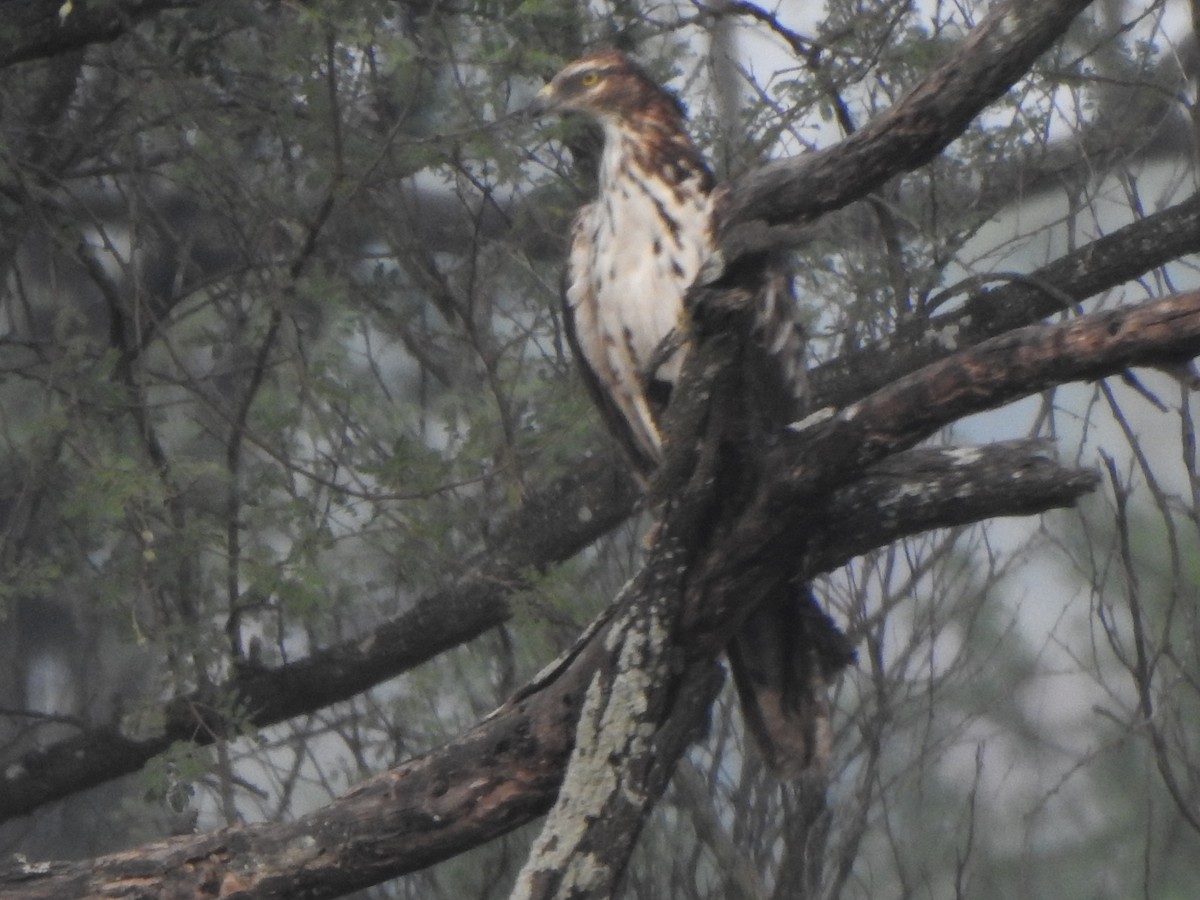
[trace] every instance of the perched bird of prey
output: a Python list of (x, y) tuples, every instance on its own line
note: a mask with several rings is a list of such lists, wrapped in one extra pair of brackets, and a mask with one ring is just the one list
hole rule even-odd
[[(663, 460), (661, 421), (687, 352), (684, 296), (715, 247), (715, 212), (719, 202), (712, 173), (688, 133), (683, 106), (621, 51), (605, 50), (567, 64), (538, 95), (529, 111), (534, 115), (573, 112), (591, 117), (604, 131), (604, 147), (600, 158), (598, 196), (575, 215), (565, 280), (564, 310), (568, 336), (591, 394), (644, 486)], [(780, 596), (766, 599), (727, 648), (746, 723), (769, 766), (785, 778), (821, 768), (829, 754), (830, 734), (826, 681), (852, 658), (847, 642), (804, 587), (790, 586)], [(756, 336), (764, 355), (777, 362), (780, 384), (799, 385), (803, 339), (786, 279), (774, 278), (756, 299)]]

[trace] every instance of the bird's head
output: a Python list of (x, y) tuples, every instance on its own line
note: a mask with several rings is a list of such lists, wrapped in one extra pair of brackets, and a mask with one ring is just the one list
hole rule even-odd
[(605, 50), (585, 56), (566, 65), (537, 95), (525, 112), (531, 117), (568, 112), (584, 113), (603, 123), (622, 120), (629, 121), (639, 113), (649, 110), (683, 119), (683, 109), (677, 99), (654, 82), (641, 67), (620, 50)]

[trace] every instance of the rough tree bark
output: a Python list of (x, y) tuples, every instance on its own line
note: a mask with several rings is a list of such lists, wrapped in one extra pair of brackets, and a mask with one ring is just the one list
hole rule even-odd
[[(1019, 513), (1067, 503), (1094, 485), (1094, 475), (1063, 471), (1045, 458), (1044, 450), (1021, 444), (968, 451), (910, 451), (911, 472), (900, 454), (866, 473), (895, 504), (896, 517), (879, 517), (877, 533), (867, 539), (859, 522), (862, 500), (857, 479), (839, 459), (847, 427), (880, 439), (858, 455), (863, 459), (913, 444), (947, 422), (1041, 389), (1049, 381), (1117, 374), (1127, 366), (1200, 353), (1200, 294), (1191, 294), (1123, 311), (1084, 317), (1067, 324), (1029, 328), (1003, 349), (966, 350), (956, 358), (951, 379), (940, 366), (868, 397), (853, 411), (790, 436), (773, 461), (774, 484), (725, 535), (733, 542), (722, 550), (722, 560), (690, 570), (681, 589), (689, 597), (704, 597), (704, 610), (690, 609), (665, 654), (684, 663), (670, 672), (671, 694), (690, 697), (680, 686), (722, 647), (744, 609), (741, 601), (763, 590), (763, 557), (826, 514), (824, 525), (848, 524), (842, 539), (830, 527), (799, 575), (808, 578), (864, 549), (909, 533), (905, 510), (914, 472), (938, 475), (942, 501), (922, 498), (919, 528)], [(557, 794), (572, 747), (579, 714), (594, 678), (614, 680), (621, 661), (608, 640), (611, 623), (639, 603), (649, 603), (677, 563), (664, 539), (621, 600), (569, 652), (508, 703), (453, 743), (368, 781), (342, 799), (294, 823), (238, 827), (176, 839), (90, 861), (12, 865), (0, 872), (2, 896), (26, 898), (89, 897), (296, 896), (331, 897), (430, 865), (501, 835), (545, 812)], [(968, 512), (953, 483), (993, 483)], [(1023, 360), (1015, 374), (996, 364), (1005, 353)], [(669, 513), (667, 527), (686, 531), (686, 523), (669, 521), (688, 512), (682, 503)], [(1039, 494), (1062, 480), (1053, 503), (1039, 503)], [(672, 732), (687, 734), (687, 724), (666, 716)], [(855, 484), (845, 494), (831, 488), (839, 479)]]
[[(236, 723), (222, 721), (218, 709), (241, 708), (252, 725), (263, 727), (344, 699), (420, 664), (436, 653), (474, 638), (510, 617), (503, 597), (524, 584), (518, 574), (525, 568), (539, 569), (565, 559), (627, 517), (636, 503), (636, 491), (628, 475), (610, 463), (593, 461), (581, 466), (575, 474), (542, 490), (498, 530), (507, 539), (470, 564), (471, 571), (453, 586), (417, 602), (412, 610), (382, 624), (368, 634), (284, 666), (239, 672), (234, 679), (216, 686), (209, 697), (187, 694), (164, 703), (163, 732), (134, 738), (115, 729), (82, 733), (32, 752), (0, 775), (0, 821), (26, 814), (44, 804), (136, 771), (176, 740), (206, 744), (236, 728)], [(942, 315), (902, 323), (891, 338), (835, 358), (811, 370), (808, 377), (815, 407), (841, 406), (951, 352), (1065, 310), (1071, 304), (1139, 276), (1168, 261), (1200, 249), (1200, 195), (1099, 238), (1020, 279), (1004, 278), (1002, 286), (989, 290), (973, 284), (967, 305)], [(430, 611), (444, 612), (448, 604), (455, 609), (451, 629)]]
[(243, 667), (224, 683), (173, 698), (162, 705), (162, 729), (147, 735), (124, 734), (116, 724), (109, 729), (87, 731), (33, 751), (0, 772), (0, 821), (26, 814), (44, 804), (138, 770), (178, 740), (205, 745), (248, 726), (265, 727), (352, 697), (508, 621), (513, 614), (505, 598), (527, 585), (527, 573), (568, 559), (630, 516), (638, 495), (630, 476), (605, 458), (582, 462), (575, 471), (530, 496), (495, 532), (500, 536), (491, 547), (463, 565), (464, 573), (446, 588), (416, 601), (410, 608), (361, 637), (321, 649), (304, 658), (276, 667)]
[(1064, 32), (1074, 19), (1093, 0), (1045, 0), (1036, 4), (1009, 2), (998, 5), (965, 38), (949, 59), (923, 80), (889, 111), (837, 144), (819, 152), (770, 163), (752, 171), (735, 183), (724, 217), (721, 241), (724, 258), (732, 264), (738, 256), (792, 243), (798, 227), (867, 194), (898, 173), (924, 165), (955, 140), (982, 109), (1006, 92)]
[(835, 358), (808, 371), (814, 406), (842, 406), (926, 364), (942, 358), (957, 349), (1069, 310), (1073, 305), (1188, 254), (1200, 252), (1200, 194), (1086, 244), (1039, 269), (1022, 276), (994, 276), (1000, 287), (985, 288), (986, 280), (973, 280), (942, 293), (948, 296), (966, 292), (968, 300), (959, 308), (947, 313), (904, 321), (888, 339)]
[[(216, 706), (245, 708), (250, 722), (260, 728), (350, 696), (424, 662), (430, 654), (472, 639), (509, 618), (502, 596), (522, 586), (518, 573), (524, 567), (541, 568), (566, 558), (628, 516), (637, 497), (629, 476), (613, 465), (590, 461), (571, 476), (539, 492), (497, 532), (508, 538), (470, 566), (480, 574), (466, 576), (453, 586), (418, 602), (414, 608), (355, 640), (323, 649), (310, 657), (281, 667), (242, 672), (213, 691), (223, 702), (189, 693), (164, 703), (164, 732), (137, 738), (112, 730), (86, 732), (33, 752), (0, 775), (0, 821), (29, 813), (39, 806), (137, 770), (176, 740), (206, 744), (235, 725), (221, 722), (217, 712), (198, 718), (195, 712)], [(1171, 259), (1200, 250), (1200, 197), (1194, 197), (1092, 242), (1019, 280), (1009, 279), (999, 288), (974, 292), (965, 308), (928, 319), (907, 321), (889, 339), (833, 359), (809, 371), (814, 405), (839, 407), (953, 351), (1064, 310), (1070, 304), (1141, 275)], [(456, 610), (452, 631), (425, 611), (444, 610), (449, 603)]]
[[(648, 813), (665, 785), (660, 766), (674, 764), (660, 752), (655, 766), (653, 736), (670, 718), (671, 696), (680, 689), (669, 673), (687, 668), (672, 660), (674, 635), (711, 621), (737, 625), (759, 602), (796, 577), (795, 554), (819, 528), (814, 519), (799, 522), (794, 514), (884, 455), (912, 445), (897, 436), (914, 426), (922, 438), (919, 410), (908, 404), (914, 422), (898, 422), (894, 433), (860, 431), (859, 403), (821, 427), (834, 446), (817, 439), (823, 461), (807, 456), (789, 471), (806, 487), (784, 499), (776, 495), (778, 463), (722, 453), (721, 445), (737, 443), (753, 421), (739, 412), (750, 398), (739, 395), (738, 362), (754, 348), (745, 342), (751, 327), (742, 314), (763, 288), (762, 256), (796, 241), (806, 223), (867, 194), (898, 173), (923, 165), (953, 141), (985, 106), (1005, 92), (1062, 33), (1091, 0), (1061, 0), (1034, 5), (1009, 2), (994, 8), (947, 60), (886, 113), (826, 151), (764, 165), (733, 184), (720, 212), (719, 251), (707, 262), (689, 299), (694, 347), (667, 423), (672, 445), (650, 496), (664, 501), (656, 532), (662, 549), (643, 572), (655, 573), (655, 558), (662, 567), (648, 601), (625, 607), (618, 616), (611, 648), (619, 664), (603, 668), (593, 677), (562, 790), (519, 878), (513, 900), (612, 897)], [(593, 699), (607, 714), (606, 796), (597, 798)], [(711, 629), (721, 642), (687, 644), (689, 650), (716, 654), (734, 632), (729, 627)], [(609, 715), (609, 698), (637, 694), (615, 715)], [(702, 435), (700, 447), (683, 446), (693, 435)], [(780, 520), (789, 523), (784, 532), (771, 530)], [(632, 656), (642, 661), (639, 667), (624, 664)], [(920, 384), (932, 395), (939, 393), (924, 381)]]
[[(609, 896), (640, 824), (705, 709), (716, 679), (711, 661), (753, 602), (782, 577), (811, 577), (858, 553), (914, 531), (1067, 505), (1094, 484), (1094, 475), (1056, 467), (1041, 448), (1022, 443), (964, 450), (908, 450), (943, 425), (1055, 384), (1116, 374), (1131, 366), (1190, 359), (1200, 353), (1200, 294), (1193, 293), (1053, 325), (1025, 325), (1197, 246), (1195, 199), (1110, 236), (1031, 275), (973, 299), (964, 310), (911, 326), (919, 349), (905, 357), (894, 343), (867, 351), (895, 365), (877, 380), (860, 380), (861, 357), (817, 372), (816, 396), (841, 408), (780, 440), (764, 457), (755, 490), (717, 522), (703, 441), (686, 442), (684, 476), (661, 510), (662, 530), (643, 570), (573, 649), (493, 715), (450, 744), (365, 783), (342, 799), (293, 824), (242, 827), (173, 840), (84, 863), (19, 864), (0, 871), (0, 892), (15, 897), (333, 896), (423, 867), (500, 835), (546, 811), (557, 795), (559, 806), (521, 884), (525, 896)], [(737, 319), (747, 271), (733, 264), (794, 236), (794, 225), (857, 198), (892, 175), (921, 164), (945, 147), (976, 113), (1020, 76), (1087, 2), (1003, 4), (974, 31), (957, 54), (884, 117), (827, 152), (769, 167), (735, 186), (731, 201), (723, 280), (698, 298), (703, 343), (690, 369), (697, 408), (721, 388), (712, 381), (738, 354), (722, 327)], [(1120, 241), (1142, 242), (1143, 256), (1133, 259)], [(586, 774), (602, 770), (601, 791)], [(890, 514), (862, 516), (871, 504)]]
[[(28, 813), (41, 805), (135, 771), (176, 740), (205, 744), (236, 729), (237, 723), (223, 721), (217, 709), (243, 708), (250, 724), (262, 727), (348, 697), (425, 661), (433, 653), (470, 640), (509, 617), (502, 595), (521, 586), (513, 574), (524, 566), (539, 568), (570, 556), (577, 542), (586, 543), (626, 516), (635, 502), (631, 483), (621, 472), (585, 467), (587, 479), (568, 479), (547, 489), (532, 509), (587, 509), (597, 517), (591, 521), (546, 521), (539, 534), (563, 538), (564, 550), (542, 546), (534, 516), (522, 513), (498, 532), (515, 535), (504, 547), (492, 548), (493, 559), (478, 561), (479, 574), (417, 603), (414, 609), (356, 640), (326, 648), (309, 658), (281, 667), (241, 672), (207, 693), (180, 696), (164, 703), (165, 730), (152, 735), (132, 736), (113, 729), (86, 732), (33, 752), (0, 775), (0, 821)], [(999, 288), (978, 279), (942, 293), (967, 293), (967, 302), (950, 313), (902, 321), (890, 338), (828, 361), (808, 373), (814, 405), (839, 407), (915, 369), (1006, 330), (1036, 322), (1096, 293), (1140, 276), (1169, 260), (1200, 251), (1200, 197), (1194, 197), (1096, 240), (1025, 276), (996, 276)], [(450, 632), (424, 611), (445, 609), (447, 602), (457, 609)], [(49, 4), (30, 4), (23, 14), (48, 16)]]

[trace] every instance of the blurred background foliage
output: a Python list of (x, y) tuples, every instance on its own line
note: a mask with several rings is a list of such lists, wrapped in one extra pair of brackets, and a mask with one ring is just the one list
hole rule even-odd
[[(770, 158), (826, 146), (879, 114), (949, 53), (987, 4), (846, 0), (764, 7), (636, 0), (313, 0), (291, 3), (218, 1), (152, 15), (108, 42), (4, 67), (0, 90), (0, 761), (103, 727), (138, 736), (162, 727), (163, 700), (365, 634), (445, 586), (500, 539), (507, 514), (588, 459), (616, 456), (575, 377), (558, 314), (558, 279), (570, 214), (591, 190), (596, 138), (577, 122), (534, 127), (511, 116), (559, 66), (590, 47), (627, 48), (687, 101), (696, 133), (725, 178)], [(818, 585), (820, 597), (857, 643), (861, 663), (837, 687), (838, 741), (827, 807), (770, 779), (743, 746), (741, 725), (725, 699), (647, 828), (625, 890), (626, 897), (1192, 897), (1200, 854), (1200, 684), (1195, 409), (1186, 382), (1156, 373), (1060, 389), (958, 425), (946, 440), (1050, 436), (1062, 458), (1105, 469), (1106, 487), (1074, 512), (926, 535), (863, 557)], [(897, 325), (965, 301), (964, 279), (1025, 271), (1195, 193), (1197, 49), (1187, 2), (1105, 0), (934, 163), (824, 221), (814, 242), (796, 252), (796, 285), (812, 329), (813, 362), (847, 354)], [(633, 519), (563, 565), (528, 574), (502, 627), (346, 701), (200, 748), (180, 742), (143, 770), (0, 825), (0, 854), (85, 857), (180, 831), (294, 817), (473, 724), (567, 644), (636, 569), (645, 522)], [(364, 895), (384, 897), (504, 897), (523, 858), (528, 830)], [(1089, 309), (1197, 287), (1197, 259), (1186, 257), (1086, 304)]]

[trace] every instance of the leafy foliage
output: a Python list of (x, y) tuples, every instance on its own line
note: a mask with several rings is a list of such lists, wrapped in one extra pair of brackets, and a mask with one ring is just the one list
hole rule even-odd
[[(826, 146), (875, 118), (956, 47), (982, 5), (829, 0), (819, 17), (793, 22), (734, 3), (726, 16), (695, 5), (316, 0), (305, 4), (207, 3), (146, 18), (115, 41), (0, 70), (0, 660), (0, 744), (6, 761), (96, 727), (140, 737), (160, 730), (163, 700), (358, 637), (452, 583), (480, 555), (504, 544), (506, 516), (587, 457), (613, 452), (574, 376), (556, 302), (564, 234), (596, 151), (577, 127), (538, 131), (510, 116), (560, 64), (597, 43), (628, 47), (686, 96), (698, 133), (735, 176), (766, 159)], [(940, 895), (1184, 896), (1197, 840), (1196, 664), (1197, 478), (1193, 402), (1176, 381), (1152, 374), (1144, 391), (1117, 384), (1064, 389), (960, 427), (969, 438), (1044, 434), (1084, 461), (1113, 458), (1108, 500), (1073, 517), (926, 536), (861, 559), (820, 585), (823, 600), (860, 646), (861, 666), (838, 687), (838, 762), (827, 808), (765, 776), (724, 703), (648, 828), (625, 893), (631, 897), (782, 896), (801, 883), (812, 896)], [(794, 257), (816, 363), (849, 354), (907, 324), (967, 303), (980, 284), (1021, 273), (1195, 192), (1194, 143), (1176, 50), (1183, 37), (1163, 2), (1104, 4), (936, 161), (825, 220)], [(177, 744), (92, 817), (130, 843), (193, 812), (199, 825), (291, 818), (475, 723), (562, 649), (636, 568), (643, 522), (623, 526), (560, 567), (522, 573), (507, 625), (348, 700), (257, 731), (231, 698), (216, 699), (242, 727), (207, 750)], [(525, 850), (522, 832), (378, 891), (380, 896), (505, 896)], [(51, 857), (93, 852), (46, 810), (0, 829), (0, 846)], [(1089, 305), (1156, 296), (1197, 284), (1195, 260), (1182, 259)], [(711, 52), (732, 18), (743, 25), (740, 67)], [(737, 110), (719, 101), (732, 83)]]

